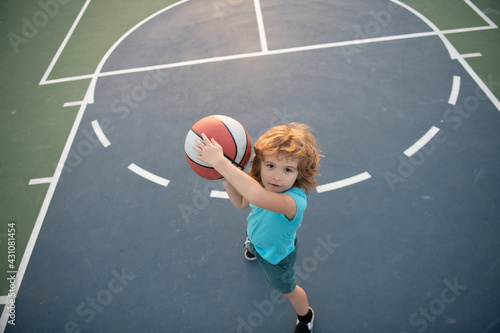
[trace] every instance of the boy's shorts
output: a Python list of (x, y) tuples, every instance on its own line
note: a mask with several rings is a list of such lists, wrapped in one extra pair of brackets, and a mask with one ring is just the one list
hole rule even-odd
[(276, 265), (270, 263), (259, 255), (251, 241), (248, 241), (247, 248), (252, 254), (254, 254), (263, 271), (265, 277), (268, 284), (282, 294), (287, 294), (293, 292), (296, 287), (296, 271), (297, 243), (297, 239), (295, 239), (295, 249), (286, 257)]

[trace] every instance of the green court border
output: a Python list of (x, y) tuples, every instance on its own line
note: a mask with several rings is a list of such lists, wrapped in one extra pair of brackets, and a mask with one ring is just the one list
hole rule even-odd
[[(5, 296), (9, 288), (6, 281), (7, 263), (6, 231), (8, 222), (16, 221), (17, 266), (20, 262), (49, 185), (28, 185), (31, 179), (52, 176), (78, 111), (78, 107), (63, 107), (64, 103), (82, 100), (90, 82), (86, 80), (39, 86), (39, 82), (86, 1), (82, 0), (47, 0), (42, 2), (55, 6), (43, 8), (39, 1), (23, 2), (22, 6), (14, 0), (0, 1), (0, 82), (2, 102), (0, 117), (0, 136), (2, 144), (0, 162), (0, 273), (0, 296)], [(50, 79), (92, 74), (107, 50), (126, 32), (141, 20), (175, 2), (156, 0), (141, 3), (131, 0), (123, 0), (114, 2), (91, 2), (48, 78)], [(452, 34), (446, 36), (460, 54), (480, 52), (483, 56), (466, 60), (492, 92), (500, 99), (500, 67), (496, 64), (500, 56), (500, 29)], [(486, 24), (463, 0), (402, 0), (407, 4), (423, 14), (442, 30), (463, 28)], [(474, 4), (500, 26), (500, 3), (496, 0), (473, 0)], [(212, 2), (222, 10), (229, 10), (231, 1), (227, 0), (218, 0)], [(14, 39), (19, 43), (16, 47), (9, 38)], [(30, 30), (29, 22), (35, 29)]]

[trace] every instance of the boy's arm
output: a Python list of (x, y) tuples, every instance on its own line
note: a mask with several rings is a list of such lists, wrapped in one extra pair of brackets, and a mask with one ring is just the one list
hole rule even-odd
[(238, 209), (245, 209), (249, 207), (249, 204), (247, 200), (227, 181), (223, 181), (223, 184), (225, 188), (230, 200), (234, 206)]
[(250, 203), (261, 208), (281, 214), (285, 214), (287, 218), (291, 219), (295, 216), (297, 208), (295, 201), (290, 195), (275, 193), (265, 190), (256, 180), (232, 164), (223, 154), (222, 148), (214, 139), (210, 140), (204, 133), (202, 135), (203, 141), (196, 139), (197, 146), (192, 147), (200, 154), (197, 158), (207, 163), (216, 169), (231, 185), (235, 190), (241, 194), (243, 198)]

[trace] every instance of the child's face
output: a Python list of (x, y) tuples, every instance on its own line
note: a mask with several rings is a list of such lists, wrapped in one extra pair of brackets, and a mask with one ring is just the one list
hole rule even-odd
[(276, 154), (264, 154), (261, 163), (261, 179), (265, 189), (272, 192), (281, 193), (291, 188), (294, 184), (298, 176), (298, 166), (299, 160), (297, 159), (287, 158), (284, 156)]

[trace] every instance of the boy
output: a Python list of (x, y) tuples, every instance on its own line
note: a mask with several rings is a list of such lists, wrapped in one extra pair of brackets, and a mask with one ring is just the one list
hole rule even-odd
[(254, 147), (254, 157), (249, 175), (238, 169), (223, 155), (221, 146), (214, 140), (202, 134), (203, 141), (197, 139), (194, 148), (200, 155), (196, 158), (209, 164), (225, 178), (224, 185), (230, 199), (234, 206), (239, 209), (252, 208), (251, 212), (247, 219), (247, 249), (244, 256), (249, 260), (257, 260), (262, 268), (267, 282), (286, 297), (297, 312), (296, 332), (313, 332), (314, 312), (309, 306), (308, 298), (304, 290), (296, 284), (296, 271), (295, 264), (297, 253), (296, 231), (300, 226), (307, 203), (306, 194), (317, 185), (314, 176), (318, 176), (319, 160), (319, 149), (317, 143), (308, 126), (297, 123), (273, 127), (257, 140)]

